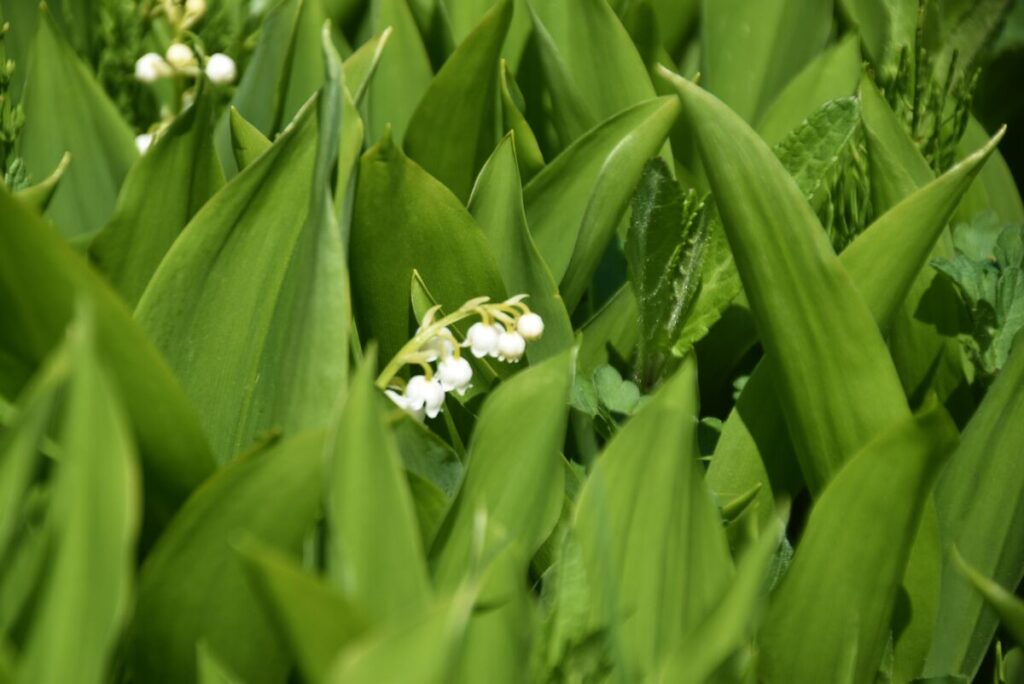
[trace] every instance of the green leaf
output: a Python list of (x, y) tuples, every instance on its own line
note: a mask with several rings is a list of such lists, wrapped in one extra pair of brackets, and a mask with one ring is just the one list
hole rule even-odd
[(524, 202), (529, 225), (542, 255), (560, 286), (568, 311), (573, 311), (585, 292), (607, 246), (613, 237), (647, 161), (657, 154), (675, 120), (679, 107), (675, 97), (648, 100), (617, 114), (580, 137), (532, 179), (524, 190)]
[(476, 516), (482, 510), (490, 523), (505, 536), (515, 541), (523, 556), (521, 570), (549, 535), (557, 522), (564, 495), (564, 472), (560, 453), (565, 438), (572, 367), (570, 351), (566, 351), (515, 375), (490, 394), (482, 407), (472, 436), (464, 479), (431, 550), (434, 576), (439, 588), (454, 588), (470, 566)]
[[(982, 211), (992, 209), (1005, 221), (1024, 223), (1024, 205), (1015, 180), (1003, 156), (997, 151), (991, 164), (987, 166), (966, 197), (960, 209), (959, 216), (962, 220), (969, 220)], [(983, 143), (989, 135), (975, 118), (971, 117), (964, 135), (957, 147), (958, 155), (966, 154)]]
[(592, 591), (591, 627), (610, 627), (622, 654), (625, 678), (634, 680), (643, 673), (653, 673), (685, 636), (711, 613), (727, 589), (733, 572), (718, 510), (703, 483), (697, 445), (697, 389), (696, 362), (691, 354), (653, 397), (607, 444), (579, 497), (574, 523)]
[(778, 95), (760, 118), (756, 127), (764, 140), (773, 145), (783, 140), (785, 136), (828, 101), (848, 97), (856, 93), (862, 74), (862, 64), (858, 36), (852, 33), (814, 58)]
[(544, 73), (553, 104), (553, 116), (564, 146), (574, 141), (586, 132), (622, 111), (649, 100), (656, 95), (645, 66), (628, 33), (607, 3), (602, 0), (568, 0), (564, 2), (529, 0), (528, 4), (541, 54)]
[[(50, 204), (47, 214), (67, 238), (90, 233), (104, 226), (112, 213), (121, 183), (137, 156), (131, 130), (93, 76), (60, 34), (49, 11), (42, 10), (28, 62), (19, 66), (28, 70), (23, 103), (26, 117), (18, 148), (29, 172), (36, 181), (49, 174), (66, 152), (71, 152), (72, 161)], [(69, 110), (74, 110), (75, 116), (66, 116)]]
[(329, 574), (332, 584), (377, 624), (395, 623), (405, 615), (423, 610), (429, 602), (431, 594), (425, 559), (409, 490), (406, 484), (396, 443), (385, 423), (380, 408), (380, 393), (373, 384), (376, 362), (371, 351), (353, 379), (343, 411), (328, 438), (329, 473), (326, 517), (329, 537), (327, 551)]
[(961, 572), (984, 598), (989, 607), (997, 613), (1003, 625), (1018, 643), (1024, 643), (1024, 602), (999, 584), (986, 577), (971, 566), (956, 552), (954, 547), (952, 551), (954, 558)]
[(239, 171), (243, 170), (251, 164), (268, 149), (271, 147), (272, 143), (259, 129), (245, 119), (239, 111), (232, 105), (229, 112), (229, 124), (231, 136), (231, 146), (234, 159)]
[(702, 84), (748, 122), (756, 121), (771, 101), (794, 76), (825, 47), (832, 25), (832, 0), (811, 0), (795, 3), (784, 0), (763, 0), (753, 3), (742, 0), (706, 0), (703, 4), (701, 28)]
[(368, 622), (358, 610), (318, 578), (308, 573), (291, 557), (248, 537), (238, 547), (250, 580), (267, 610), (279, 626), (306, 680), (312, 682), (323, 681), (334, 659), (342, 648), (367, 630)]
[(596, 394), (601, 405), (613, 412), (623, 415), (632, 415), (641, 403), (640, 391), (636, 384), (622, 378), (621, 374), (614, 368), (610, 366), (603, 366), (594, 371), (593, 381)]
[(182, 508), (148, 556), (141, 570), (134, 620), (129, 636), (129, 668), (139, 680), (156, 682), (192, 682), (196, 680), (196, 645), (204, 641), (222, 659), (224, 666), (250, 684), (282, 681), (291, 661), (274, 623), (265, 613), (232, 544), (247, 534), (296, 557), (306, 536), (319, 516), (325, 439), (322, 431), (301, 434), (242, 456), (219, 471), (197, 491)]
[(900, 57), (901, 47), (912, 51), (916, 45), (915, 34), (919, 4), (914, 0), (839, 0), (839, 6), (861, 37), (867, 58), (879, 69), (881, 78), (890, 78), (895, 74)]
[(543, 360), (571, 346), (573, 342), (572, 325), (556, 285), (529, 231), (523, 204), (523, 197), (516, 156), (515, 134), (511, 133), (504, 138), (480, 172), (468, 205), (470, 211), (483, 230), (493, 253), (497, 258), (502, 277), (510, 293), (531, 295), (527, 303), (545, 322), (544, 336), (529, 345), (527, 354), (531, 362)]
[(377, 73), (367, 90), (364, 115), (369, 140), (379, 140), (389, 128), (400, 145), (403, 140), (406, 128), (415, 109), (427, 90), (433, 77), (433, 71), (415, 21), (406, 0), (369, 0), (368, 21), (371, 32), (377, 35), (390, 26), (394, 30), (377, 68)]
[(464, 202), (468, 199), (476, 174), (493, 150), (499, 135), (497, 87), (500, 51), (511, 21), (513, 9), (512, 0), (500, 0), (448, 59), (430, 85), (411, 118), (404, 139), (404, 147), (409, 157), (446, 185)]
[[(231, 102), (244, 118), (270, 139), (283, 130), (309, 98), (324, 83), (324, 59), (321, 49), (320, 32), (325, 20), (321, 2), (317, 0), (282, 0), (267, 13), (259, 33), (259, 40), (250, 62), (243, 74)], [(232, 145), (228, 116), (219, 122), (217, 137), (217, 149), (229, 179), (239, 171), (233, 164)]]
[(389, 26), (379, 34), (367, 41), (345, 60), (343, 65), (344, 79), (354, 104), (359, 104), (366, 92), (392, 34), (393, 30)]
[(197, 668), (199, 684), (242, 684), (233, 673), (229, 672), (216, 656), (207, 647), (205, 643), (200, 643), (197, 648)]
[(685, 194), (662, 160), (656, 159), (648, 163), (633, 198), (630, 225), (624, 248), (631, 284), (639, 306), (639, 325), (641, 329), (639, 348), (639, 374), (645, 383), (651, 384), (659, 378), (670, 348), (677, 340), (699, 292), (703, 268), (704, 251), (707, 244), (707, 227), (702, 213), (703, 203), (693, 190)]
[(139, 519), (139, 481), (129, 426), (114, 387), (95, 351), (96, 340), (90, 310), (80, 309), (70, 330), (67, 352), (70, 368), (58, 439), (62, 454), (52, 486), (52, 496), (47, 522), (53, 533), (46, 580), (18, 666), (19, 681), (43, 682), (105, 682), (123, 623), (129, 613), (131, 584)]
[(851, 681), (874, 681), (888, 636), (891, 616), (922, 511), (943, 460), (956, 442), (956, 429), (940, 406), (934, 406), (919, 416), (901, 419), (854, 455), (830, 482), (815, 505), (788, 571), (773, 595), (766, 622), (760, 634), (760, 677), (767, 682), (839, 681), (852, 644), (856, 644)]
[[(998, 136), (982, 149), (884, 214), (855, 239), (840, 256), (840, 261), (870, 310), (877, 324), (886, 331), (897, 315), (920, 267), (926, 260), (961, 198), (998, 142)], [(796, 494), (801, 483), (782, 411), (777, 402), (772, 371), (761, 363), (751, 375), (724, 427), (708, 472), (708, 482), (718, 494), (727, 498), (741, 494), (759, 482), (765, 486), (759, 495), (762, 515), (769, 515), (773, 507), (772, 492)]]
[(494, 257), (482, 231), (460, 202), (449, 190), (402, 154), (388, 136), (362, 156), (358, 175), (350, 247), (350, 262), (355, 310), (361, 336), (378, 341), (382, 360), (389, 360), (409, 338), (410, 284), (413, 270), (418, 270), (443, 308), (452, 312), (470, 298), (489, 295), (494, 301), (504, 299), (505, 289)]
[(502, 130), (512, 132), (523, 181), (528, 182), (545, 164), (537, 139), (523, 113), (525, 108), (522, 95), (509, 69), (507, 62), (502, 59), (500, 69), (500, 97), (502, 117)]
[(770, 529), (764, 531), (754, 546), (740, 559), (734, 580), (719, 604), (700, 625), (694, 628), (667, 662), (660, 675), (660, 681), (698, 684), (709, 681), (718, 668), (747, 643), (758, 624), (768, 597), (768, 582), (771, 566), (783, 535), (782, 525), (777, 523)]
[(177, 118), (162, 134), (128, 174), (112, 217), (90, 245), (90, 256), (130, 306), (135, 305), (159, 264), (181, 231), (196, 213), (223, 186), (223, 175), (212, 144), (213, 119), (213, 98), (206, 85), (197, 96), (196, 103)]
[(477, 596), (476, 587), (462, 587), (451, 597), (437, 601), (429, 610), (412, 616), (400, 625), (386, 627), (368, 636), (344, 651), (335, 661), (325, 681), (331, 684), (354, 682), (402, 682), (406, 684), (443, 684), (450, 682), (459, 658), (466, 631)]
[[(946, 468), (936, 489), (936, 503), (945, 539), (956, 546), (966, 561), (987, 577), (1004, 586), (1015, 586), (1024, 574), (1024, 474), (1019, 466), (1019, 455), (1024, 445), (1024, 394), (1020, 391), (1024, 377), (1024, 336), (1018, 335), (1007, 364), (996, 380), (965, 430), (960, 444)], [(973, 677), (985, 656), (996, 627), (996, 619), (961, 575), (950, 558), (944, 564), (937, 624), (925, 674), (957, 672)]]
[(638, 315), (638, 305), (631, 287), (626, 283), (582, 326), (582, 340), (578, 357), (578, 365), (583, 375), (588, 375), (598, 367), (609, 362), (609, 347), (621, 358), (628, 358), (638, 341), (639, 331), (636, 322)]
[[(169, 361), (201, 415), (219, 461), (225, 461), (267, 430), (278, 427), (289, 432), (326, 424), (332, 403), (347, 371), (347, 303), (345, 297), (344, 259), (339, 232), (324, 210), (325, 175), (317, 153), (316, 98), (271, 149), (229, 183), (194, 217), (164, 259), (139, 302), (136, 317)], [(336, 154), (336, 145), (319, 154)]]
[(767, 145), (719, 100), (670, 72), (662, 71), (675, 85), (697, 134), (700, 151), (771, 370), (775, 387), (804, 476), (813, 492), (821, 489), (843, 462), (876, 435), (910, 413), (902, 389), (872, 314), (831, 248), (828, 238), (801, 192)]
[(144, 476), (146, 513), (143, 539), (158, 531), (189, 492), (213, 470), (213, 459), (198, 418), (167, 365), (112, 289), (37, 215), (0, 188), (0, 287), (0, 393), (15, 397), (35, 369), (63, 337), (77, 297), (85, 297), (94, 307), (98, 353), (116, 384), (138, 444)]

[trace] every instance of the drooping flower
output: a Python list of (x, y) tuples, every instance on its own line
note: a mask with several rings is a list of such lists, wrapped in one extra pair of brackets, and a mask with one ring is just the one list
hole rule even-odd
[(517, 332), (511, 331), (503, 331), (499, 336), (497, 346), (497, 358), (503, 361), (515, 363), (521, 359), (525, 351), (526, 345), (526, 341), (522, 335)]
[(413, 407), (413, 402), (405, 395), (397, 391), (390, 389), (386, 389), (384, 393), (394, 403), (400, 408), (408, 413), (421, 422), (424, 418), (425, 414), (422, 404), (418, 410)]
[(473, 372), (470, 363), (464, 358), (450, 355), (443, 358), (438, 365), (437, 376), (445, 392), (456, 390), (461, 397), (470, 386)]
[(533, 341), (540, 338), (544, 331), (544, 323), (542, 317), (532, 311), (521, 316), (517, 322), (517, 330), (526, 341)]
[(417, 411), (422, 409), (428, 418), (434, 418), (439, 414), (444, 403), (445, 393), (440, 381), (436, 378), (428, 379), (421, 374), (411, 377), (406, 387), (405, 395), (412, 409)]
[(465, 345), (470, 347), (471, 352), (475, 357), (480, 358), (496, 353), (500, 327), (496, 330), (494, 326), (485, 324), (481, 322), (477, 322), (472, 325), (467, 332)]
[(176, 70), (181, 71), (186, 71), (197, 64), (195, 55), (190, 47), (182, 43), (172, 43), (168, 48), (165, 54), (167, 63)]

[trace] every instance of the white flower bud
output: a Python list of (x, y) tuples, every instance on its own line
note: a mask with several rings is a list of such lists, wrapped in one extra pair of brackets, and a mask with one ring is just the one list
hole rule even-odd
[(209, 57), (205, 68), (205, 72), (210, 81), (216, 85), (227, 85), (235, 81), (237, 74), (237, 69), (235, 61), (227, 55), (222, 53), (215, 53)]
[(525, 352), (526, 342), (522, 335), (517, 332), (506, 332), (501, 333), (498, 340), (497, 349), (498, 357), (500, 360), (514, 363), (519, 361)]
[(433, 418), (438, 415), (444, 402), (445, 393), (440, 381), (435, 378), (430, 380), (421, 374), (411, 377), (407, 385), (405, 394), (412, 408), (417, 411), (421, 409), (426, 413), (427, 417)]
[(172, 70), (169, 64), (165, 61), (161, 55), (151, 52), (144, 55), (136, 61), (134, 75), (137, 80), (144, 83), (152, 83), (160, 79), (171, 75)]
[(479, 358), (496, 353), (499, 333), (493, 326), (487, 325), (481, 322), (477, 322), (472, 325), (467, 332), (465, 345), (470, 347), (472, 353), (475, 357)]
[(154, 137), (152, 133), (146, 133), (135, 136), (135, 143), (140, 154), (145, 154), (152, 144)]
[(542, 336), (544, 329), (544, 323), (542, 317), (535, 313), (531, 312), (525, 314), (520, 317), (517, 323), (517, 330), (526, 341), (534, 341)]
[(437, 376), (445, 392), (455, 390), (462, 396), (470, 386), (473, 372), (470, 364), (465, 358), (450, 356), (446, 356), (438, 365)]
[(192, 49), (183, 43), (173, 43), (168, 48), (166, 52), (166, 61), (176, 70), (183, 71), (195, 65), (196, 59)]

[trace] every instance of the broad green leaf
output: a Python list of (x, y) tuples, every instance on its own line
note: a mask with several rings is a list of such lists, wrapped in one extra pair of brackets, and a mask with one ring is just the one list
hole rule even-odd
[[(320, 32), (325, 20), (321, 2), (317, 0), (283, 0), (275, 5), (266, 15), (259, 33), (259, 42), (231, 100), (232, 107), (268, 138), (272, 138), (286, 127), (303, 105), (324, 81), (324, 59), (321, 51)], [(218, 124), (217, 149), (227, 177), (233, 177), (239, 170), (234, 163), (229, 117), (225, 115)]]
[(772, 596), (770, 610), (760, 634), (759, 676), (766, 682), (816, 682), (839, 681), (852, 644), (856, 644), (852, 682), (874, 681), (889, 633), (890, 618), (923, 509), (943, 461), (957, 440), (956, 429), (941, 407), (935, 406), (919, 416), (901, 419), (854, 455), (830, 482), (814, 506), (789, 570)]
[(409, 121), (433, 78), (433, 71), (415, 21), (406, 0), (370, 0), (367, 11), (371, 31), (377, 35), (390, 26), (393, 30), (377, 67), (377, 73), (370, 84), (366, 94), (364, 119), (367, 125), (368, 140), (379, 140), (389, 128), (400, 145)]
[(317, 99), (313, 100), (268, 152), (228, 183), (189, 223), (158, 268), (137, 307), (135, 316), (162, 350), (203, 419), (217, 458), (223, 462), (271, 428), (281, 427), (288, 433), (326, 424), (331, 406), (347, 370), (347, 314), (344, 262), (339, 232), (326, 211), (323, 183), (323, 155), (337, 154), (335, 145), (317, 155)]
[(591, 627), (611, 627), (623, 653), (626, 679), (637, 679), (642, 673), (653, 674), (684, 636), (708, 617), (725, 593), (733, 572), (719, 513), (704, 483), (698, 458), (697, 433), (698, 406), (696, 364), (692, 354), (654, 396), (608, 443), (581, 492), (574, 520), (574, 532), (579, 541), (592, 590)]
[(365, 632), (368, 626), (366, 618), (340, 595), (318, 578), (304, 570), (293, 558), (255, 540), (246, 538), (239, 547), (250, 580), (263, 604), (280, 628), (306, 680), (312, 682), (323, 681), (334, 658), (344, 646)]
[(85, 297), (94, 307), (98, 353), (116, 383), (138, 445), (144, 476), (146, 514), (143, 538), (159, 529), (192, 489), (212, 471), (214, 462), (198, 418), (167, 365), (117, 295), (38, 215), (0, 189), (0, 290), (0, 392), (15, 397), (29, 377), (63, 337), (77, 297)]
[(926, 21), (931, 21), (924, 37), (932, 56), (932, 70), (936, 77), (945, 77), (949, 71), (951, 62), (955, 59), (960, 68), (967, 71), (983, 66), (983, 58), (1004, 28), (1006, 17), (1015, 4), (1012, 0), (946, 0), (926, 5), (924, 10), (928, 15)]
[(295, 557), (319, 516), (325, 441), (323, 431), (306, 433), (241, 456), (215, 474), (184, 505), (151, 552), (141, 570), (134, 620), (129, 636), (128, 654), (129, 668), (141, 682), (196, 682), (196, 644), (206, 642), (230, 671), (249, 684), (282, 681), (291, 661), (274, 623), (262, 609), (239, 556), (232, 545), (247, 534)]
[(807, 117), (828, 101), (851, 96), (856, 93), (862, 73), (862, 63), (858, 37), (852, 33), (817, 56), (798, 74), (788, 84), (771, 103), (760, 118), (756, 127), (761, 136), (770, 144), (778, 143)]
[(471, 440), (464, 479), (431, 550), (434, 575), (439, 588), (452, 589), (464, 575), (470, 563), (476, 517), (481, 510), (499, 533), (515, 541), (526, 563), (550, 534), (558, 519), (564, 494), (564, 471), (560, 454), (565, 436), (572, 371), (571, 352), (565, 351), (506, 380), (489, 396), (481, 409)]
[(223, 175), (212, 144), (213, 120), (213, 98), (206, 85), (197, 97), (196, 103), (177, 118), (162, 134), (131, 170), (126, 178), (113, 215), (89, 247), (90, 258), (108, 278), (129, 306), (135, 305), (160, 262), (181, 231), (195, 214), (223, 185)]
[(542, 56), (542, 62), (553, 105), (553, 114), (565, 146), (597, 125), (624, 110), (651, 99), (656, 95), (646, 68), (628, 33), (607, 3), (602, 0), (567, 0), (560, 2), (529, 0), (528, 4)]
[(645, 101), (614, 116), (583, 135), (534, 177), (524, 189), (524, 202), (529, 225), (542, 255), (560, 286), (568, 311), (573, 311), (585, 292), (607, 246), (613, 237), (647, 161), (658, 153), (679, 111), (677, 99), (664, 97)]
[[(1002, 586), (1016, 586), (1024, 574), (1024, 471), (1019, 466), (1019, 456), (1024, 446), (1024, 394), (1021, 389), (1024, 378), (1024, 338), (1019, 333), (1007, 364), (999, 375), (964, 432), (961, 443), (948, 464), (936, 489), (936, 503), (945, 539), (956, 546), (966, 561), (984, 575)], [(938, 620), (925, 674), (957, 672), (973, 677), (986, 654), (996, 627), (996, 618), (957, 569), (955, 562), (947, 558), (944, 564)]]
[(106, 681), (123, 624), (129, 613), (140, 500), (139, 483), (130, 429), (113, 384), (97, 354), (92, 318), (86, 302), (70, 327), (66, 351), (69, 370), (58, 439), (63, 457), (57, 466), (46, 523), (53, 532), (45, 582), (18, 665), (18, 681), (46, 683)]
[(71, 161), (71, 154), (66, 152), (61, 158), (53, 172), (43, 180), (33, 185), (17, 191), (13, 194), (21, 201), (42, 213), (46, 211)]
[(138, 157), (131, 130), (93, 76), (60, 34), (49, 11), (42, 9), (28, 62), (19, 66), (28, 70), (23, 103), (26, 119), (20, 137), (18, 149), (33, 180), (39, 181), (52, 171), (66, 152), (71, 152), (72, 161), (50, 204), (47, 214), (67, 238), (90, 233), (104, 226), (112, 213), (120, 186), (131, 165)]
[(700, 684), (709, 681), (721, 665), (747, 642), (755, 631), (768, 598), (769, 569), (784, 533), (780, 523), (776, 523), (763, 533), (754, 546), (740, 559), (734, 580), (719, 604), (707, 618), (690, 632), (676, 651), (667, 661), (659, 677), (664, 682)]
[(997, 613), (1002, 624), (1018, 643), (1024, 643), (1024, 602), (1019, 598), (996, 582), (986, 577), (971, 566), (957, 554), (954, 547), (952, 552), (962, 574), (964, 574), (974, 587), (984, 598), (989, 607)]
[(482, 229), (498, 262), (502, 277), (510, 294), (530, 294), (526, 303), (543, 318), (545, 325), (544, 336), (528, 345), (527, 354), (532, 363), (543, 360), (571, 346), (573, 342), (572, 325), (554, 281), (529, 231), (523, 206), (523, 197), (516, 156), (515, 134), (511, 133), (502, 140), (481, 171), (468, 204), (468, 208)]
[(400, 624), (383, 628), (361, 640), (344, 651), (335, 661), (325, 681), (331, 684), (346, 684), (350, 682), (401, 682), (405, 684), (445, 684), (451, 681), (459, 658), (466, 631), (477, 596), (476, 587), (461, 587), (451, 598), (440, 599), (426, 611), (412, 615)]
[(350, 242), (350, 264), (354, 305), (360, 332), (364, 339), (375, 339), (379, 342), (381, 360), (389, 360), (411, 336), (409, 329), (410, 284), (413, 270), (418, 271), (443, 309), (453, 311), (471, 298), (488, 295), (494, 300), (504, 299), (505, 291), (497, 265), (483, 232), (459, 201), (449, 190), (403, 154), (388, 136), (365, 153), (360, 161)]
[(676, 87), (697, 135), (700, 151), (757, 327), (802, 471), (812, 491), (819, 491), (845, 460), (875, 436), (910, 413), (902, 389), (873, 316), (831, 248), (828, 238), (802, 193), (769, 148), (742, 120), (720, 101), (680, 77), (665, 71)]
[(327, 560), (331, 583), (376, 624), (393, 624), (409, 613), (418, 613), (429, 604), (431, 593), (426, 564), (409, 489), (406, 483), (397, 446), (380, 410), (380, 392), (373, 386), (373, 376), (376, 371), (375, 357), (371, 351), (353, 379), (343, 411), (328, 436), (328, 472), (326, 514), (328, 530)]
[[(855, 239), (840, 256), (840, 261), (871, 311), (874, 321), (886, 331), (898, 313), (918, 271), (927, 258), (958, 203), (997, 144), (998, 136), (982, 149), (884, 214)], [(751, 375), (724, 427), (708, 472), (708, 482), (716, 493), (727, 498), (739, 495), (759, 482), (764, 486), (759, 495), (762, 515), (768, 516), (773, 508), (772, 493), (794, 495), (801, 484), (783, 414), (777, 402), (772, 371), (761, 363)]]
[(261, 131), (243, 117), (236, 107), (231, 106), (229, 113), (229, 124), (233, 157), (239, 171), (243, 170), (251, 164), (268, 149), (271, 147), (272, 143)]
[(517, 156), (523, 181), (528, 182), (544, 165), (544, 159), (536, 138), (523, 112), (525, 108), (522, 95), (509, 69), (507, 62), (502, 60), (500, 70), (500, 97), (502, 117), (502, 131), (513, 131)]
[(786, 84), (824, 48), (831, 29), (833, 9), (833, 0), (807, 0), (795, 3), (784, 0), (762, 0), (755, 2), (740, 0), (704, 0), (701, 27), (702, 85), (717, 96), (746, 121), (754, 122)]
[(499, 136), (498, 69), (501, 48), (510, 24), (513, 10), (512, 0), (500, 0), (448, 59), (431, 83), (410, 120), (404, 139), (404, 148), (409, 156), (433, 176), (447, 185), (463, 203), (468, 199), (476, 175), (494, 148)]

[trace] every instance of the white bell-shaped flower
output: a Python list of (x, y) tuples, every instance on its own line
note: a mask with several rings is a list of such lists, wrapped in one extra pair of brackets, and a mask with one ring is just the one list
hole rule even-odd
[(477, 322), (472, 325), (467, 332), (465, 345), (470, 347), (471, 352), (475, 357), (480, 358), (496, 353), (500, 328), (496, 330), (494, 326), (488, 325), (481, 322)]
[(521, 359), (525, 351), (526, 346), (526, 342), (522, 335), (517, 332), (504, 331), (500, 335), (498, 340), (497, 351), (498, 358), (503, 361), (515, 363)]
[(437, 376), (445, 392), (455, 390), (462, 396), (470, 386), (473, 372), (470, 364), (465, 358), (448, 356), (442, 359), (438, 365)]
[(184, 71), (196, 64), (196, 59), (195, 55), (190, 47), (182, 43), (173, 43), (168, 48), (165, 54), (167, 63), (175, 69), (180, 71)]
[(209, 57), (205, 68), (205, 72), (210, 81), (216, 85), (227, 85), (233, 83), (237, 76), (237, 67), (235, 61), (227, 55), (222, 53), (215, 53)]
[(140, 154), (145, 154), (152, 144), (154, 137), (152, 133), (143, 133), (135, 137), (135, 144)]
[(387, 389), (384, 394), (400, 408), (408, 413), (417, 420), (422, 421), (425, 415), (425, 412), (422, 406), (418, 409), (414, 409), (411, 400), (403, 394), (391, 389)]
[(205, 14), (207, 7), (206, 0), (186, 0), (184, 7), (185, 11), (185, 14), (191, 17), (200, 17)]
[(422, 374), (411, 377), (406, 387), (405, 396), (414, 410), (423, 410), (428, 418), (435, 418), (440, 412), (444, 402), (445, 392), (439, 380), (435, 378), (429, 380)]
[(540, 315), (532, 312), (522, 315), (517, 322), (517, 330), (522, 337), (527, 341), (533, 341), (540, 338), (544, 331), (544, 322)]
[(161, 55), (151, 52), (143, 55), (136, 61), (134, 75), (137, 80), (144, 83), (152, 83), (162, 78), (170, 76), (174, 71)]

